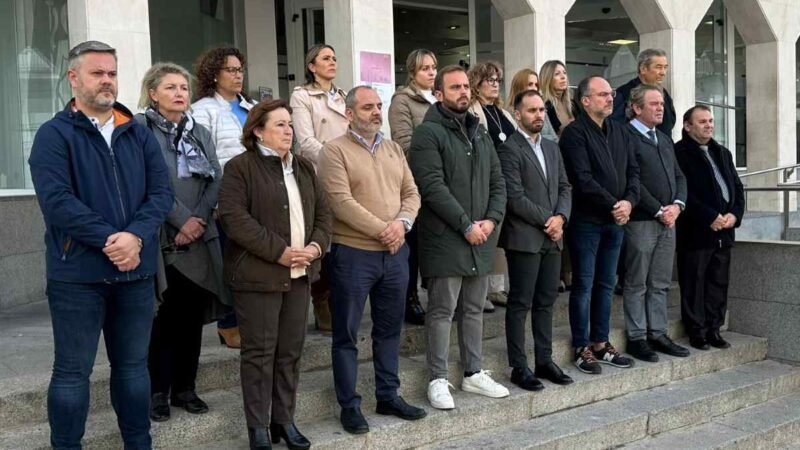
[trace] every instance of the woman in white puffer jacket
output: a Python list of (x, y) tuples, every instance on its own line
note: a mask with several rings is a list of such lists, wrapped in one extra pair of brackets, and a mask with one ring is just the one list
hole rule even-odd
[[(218, 47), (207, 51), (199, 57), (195, 65), (196, 86), (195, 91), (200, 98), (192, 105), (192, 116), (196, 122), (202, 125), (210, 131), (216, 147), (218, 160), (223, 171), (225, 165), (229, 160), (245, 151), (241, 141), (243, 127), (248, 113), (255, 103), (243, 90), (243, 81), (246, 61), (245, 56), (235, 47)], [(240, 336), (237, 319), (234, 312), (230, 311), (217, 323), (220, 342), (231, 348), (240, 348)], [(220, 242), (224, 247), (226, 236), (217, 219), (217, 225), (220, 232)]]
[(192, 106), (192, 115), (196, 122), (210, 130), (216, 145), (218, 158), (223, 170), (227, 161), (245, 151), (241, 143), (242, 128), (248, 112), (256, 104), (243, 90), (243, 82), (246, 60), (244, 56), (238, 49), (231, 47), (220, 47), (209, 50), (199, 57), (195, 66), (196, 88), (199, 98)]

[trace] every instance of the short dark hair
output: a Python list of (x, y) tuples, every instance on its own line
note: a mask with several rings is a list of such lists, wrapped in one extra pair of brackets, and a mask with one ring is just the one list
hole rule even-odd
[(683, 116), (683, 123), (691, 122), (694, 112), (698, 110), (708, 111), (706, 112), (713, 113), (710, 107), (706, 105), (700, 104), (696, 104), (698, 105), (693, 106), (686, 111)]
[[(246, 66), (246, 59), (244, 54), (237, 48), (230, 46), (221, 46), (208, 50), (199, 56), (194, 65), (196, 84), (195, 91), (197, 98), (212, 97), (215, 95), (217, 82), (216, 78), (227, 62), (227, 56), (233, 56), (237, 58), (243, 68)], [(246, 100), (251, 100), (249, 96), (242, 90), (241, 94)]]
[(519, 111), (525, 98), (529, 97), (536, 96), (540, 97), (544, 101), (541, 93), (537, 90), (533, 89), (529, 89), (521, 92), (514, 97), (513, 102), (513, 106), (515, 110)]
[(584, 97), (588, 97), (591, 93), (589, 90), (589, 85), (592, 80), (596, 78), (605, 78), (601, 75), (597, 74), (592, 74), (582, 79), (578, 85), (577, 89), (578, 95), (578, 103)]
[(439, 70), (435, 78), (433, 89), (434, 92), (438, 90), (443, 92), (443, 82), (444, 76), (450, 73), (457, 72), (462, 72), (466, 74), (466, 70), (462, 66), (458, 65), (448, 65)]
[(356, 96), (358, 91), (365, 89), (374, 90), (371, 86), (365, 85), (357, 85), (347, 93), (345, 100), (345, 104), (347, 109), (354, 109), (356, 104)]
[(81, 56), (87, 53), (107, 53), (113, 55), (115, 60), (117, 60), (116, 49), (107, 44), (106, 43), (94, 40), (90, 40), (79, 43), (69, 50), (68, 55), (68, 68), (72, 70), (76, 69), (80, 62)]
[(258, 151), (258, 139), (254, 133), (255, 129), (262, 127), (268, 118), (269, 114), (274, 111), (281, 108), (286, 109), (292, 115), (292, 108), (286, 100), (280, 99), (259, 102), (249, 112), (243, 128), (241, 142), (247, 151)]

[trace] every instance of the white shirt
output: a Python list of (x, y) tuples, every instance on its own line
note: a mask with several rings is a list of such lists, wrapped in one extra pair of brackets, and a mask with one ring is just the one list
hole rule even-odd
[(91, 122), (100, 132), (110, 149), (111, 147), (111, 141), (114, 129), (115, 129), (114, 118), (113, 113), (106, 122), (106, 123), (101, 125), (98, 118), (92, 117), (88, 117)]
[[(292, 166), (293, 156), (290, 151), (282, 162), (284, 179), (289, 202), (290, 224), (290, 247), (301, 249), (305, 247), (305, 223), (302, 205), (302, 199), (296, 179), (294, 175)], [(290, 276), (292, 280), (306, 275), (306, 267), (296, 267), (291, 269)], [(263, 155), (268, 156), (276, 156), (280, 157), (278, 153), (269, 148), (259, 144), (258, 146)]]
[(420, 90), (420, 92), (423, 96), (429, 103), (433, 104), (437, 102), (437, 100), (434, 95), (433, 95), (431, 90)]
[(529, 134), (522, 132), (531, 147), (536, 157), (540, 164), (543, 173), (546, 181), (547, 177), (547, 170), (544, 156), (543, 151), (541, 144), (541, 139), (542, 139), (540, 134), (537, 135), (535, 140), (528, 135)]

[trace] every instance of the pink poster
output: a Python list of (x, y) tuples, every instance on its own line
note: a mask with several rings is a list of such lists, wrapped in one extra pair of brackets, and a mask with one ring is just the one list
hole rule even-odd
[(392, 68), (391, 55), (384, 53), (377, 53), (362, 51), (360, 53), (360, 79), (362, 83), (391, 83), (392, 75)]

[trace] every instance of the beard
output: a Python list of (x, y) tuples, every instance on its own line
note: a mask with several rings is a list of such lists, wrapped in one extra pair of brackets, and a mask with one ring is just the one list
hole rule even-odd
[(524, 129), (531, 134), (537, 134), (541, 132), (543, 128), (545, 122), (541, 121), (539, 122), (527, 122), (522, 124)]
[(358, 118), (354, 118), (353, 122), (351, 126), (360, 134), (374, 135), (379, 131), (382, 125), (382, 116), (378, 122), (379, 123), (374, 123), (370, 120), (362, 120)]
[[(116, 87), (112, 85), (101, 86), (94, 90), (87, 88), (84, 84), (79, 83), (76, 90), (76, 97), (80, 98), (82, 103), (103, 109), (112, 107), (116, 101), (117, 93)], [(110, 93), (111, 97), (102, 94)]]
[(442, 102), (445, 107), (451, 111), (458, 114), (463, 114), (468, 111), (469, 107), (469, 97), (465, 96), (461, 96), (455, 101), (451, 101), (445, 98)]

